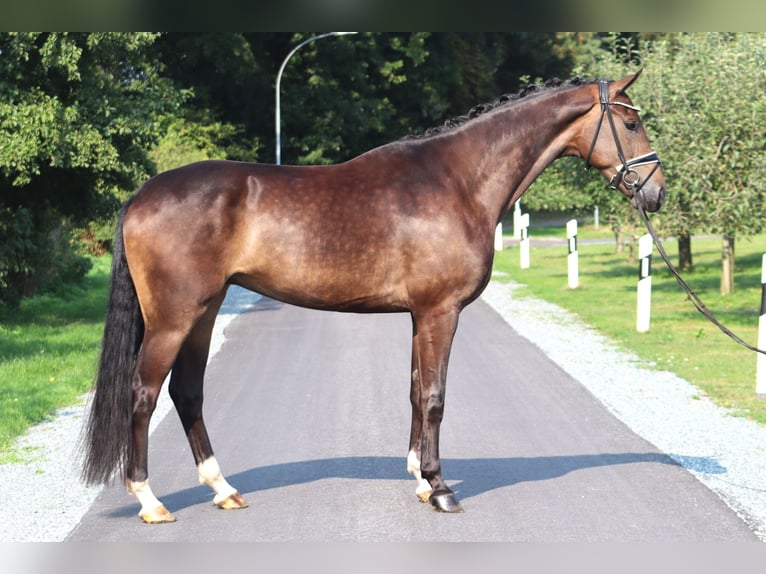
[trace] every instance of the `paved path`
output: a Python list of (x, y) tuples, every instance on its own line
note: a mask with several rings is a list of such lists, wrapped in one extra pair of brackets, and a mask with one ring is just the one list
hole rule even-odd
[(415, 483), (404, 470), (409, 428), (410, 318), (406, 315), (354, 315), (304, 310), (264, 299), (228, 325), (225, 344), (209, 365), (205, 414), (215, 451), (225, 473), (251, 504), (249, 509), (225, 512), (213, 506), (208, 488), (197, 486), (195, 466), (176, 416), (171, 412), (151, 436), (150, 469), (153, 491), (179, 519), (175, 524), (147, 526), (137, 518), (138, 504), (120, 485), (105, 489), (68, 539), (82, 541), (627, 541), (756, 541), (755, 535), (724, 503), (690, 474), (618, 421), (581, 385), (518, 334), (481, 300), (464, 310), (452, 354), (441, 443), (444, 473), (461, 500), (465, 513), (445, 516), (416, 501)]

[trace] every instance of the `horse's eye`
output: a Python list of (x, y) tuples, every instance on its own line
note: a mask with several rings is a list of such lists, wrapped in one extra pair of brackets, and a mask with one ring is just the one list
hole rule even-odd
[(633, 120), (629, 120), (624, 122), (625, 127), (630, 131), (636, 131), (638, 128), (638, 122)]

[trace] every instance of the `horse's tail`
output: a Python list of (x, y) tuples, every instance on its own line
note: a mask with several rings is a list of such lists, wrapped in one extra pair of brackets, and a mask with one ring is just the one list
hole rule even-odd
[(129, 202), (122, 209), (118, 219), (113, 250), (113, 257), (107, 309), (94, 395), (88, 420), (84, 429), (83, 443), (84, 451), (82, 474), (83, 481), (88, 484), (99, 484), (108, 483), (116, 470), (124, 474), (133, 449), (132, 418), (132, 381), (136, 367), (137, 358), (144, 332), (144, 325), (134, 285), (127, 264), (124, 248), (122, 226)]

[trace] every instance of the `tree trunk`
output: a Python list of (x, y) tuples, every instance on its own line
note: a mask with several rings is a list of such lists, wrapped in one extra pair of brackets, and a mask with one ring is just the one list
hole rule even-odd
[(638, 251), (638, 239), (639, 239), (634, 218), (631, 218), (631, 221), (629, 225), (629, 261), (631, 265), (637, 264), (638, 259), (637, 253)]
[(621, 230), (615, 229), (614, 231), (616, 244), (615, 251), (618, 254), (622, 254), (624, 251), (624, 236)]
[(628, 248), (629, 246), (628, 259), (630, 264), (634, 266), (637, 262), (637, 238), (634, 232), (629, 235), (629, 241)]
[(683, 232), (678, 235), (678, 258), (679, 262), (678, 267), (680, 271), (691, 271), (693, 268), (691, 244), (691, 236), (687, 232)]
[(720, 291), (721, 295), (726, 295), (732, 293), (734, 289), (735, 237), (730, 235), (724, 235), (722, 243), (722, 269), (720, 287)]

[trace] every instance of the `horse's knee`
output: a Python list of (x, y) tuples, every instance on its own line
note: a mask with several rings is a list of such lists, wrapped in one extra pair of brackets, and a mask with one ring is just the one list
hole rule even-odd
[(443, 418), (445, 400), (444, 399), (444, 392), (432, 392), (429, 396), (426, 402), (425, 409), (426, 420), (431, 424), (440, 424)]

